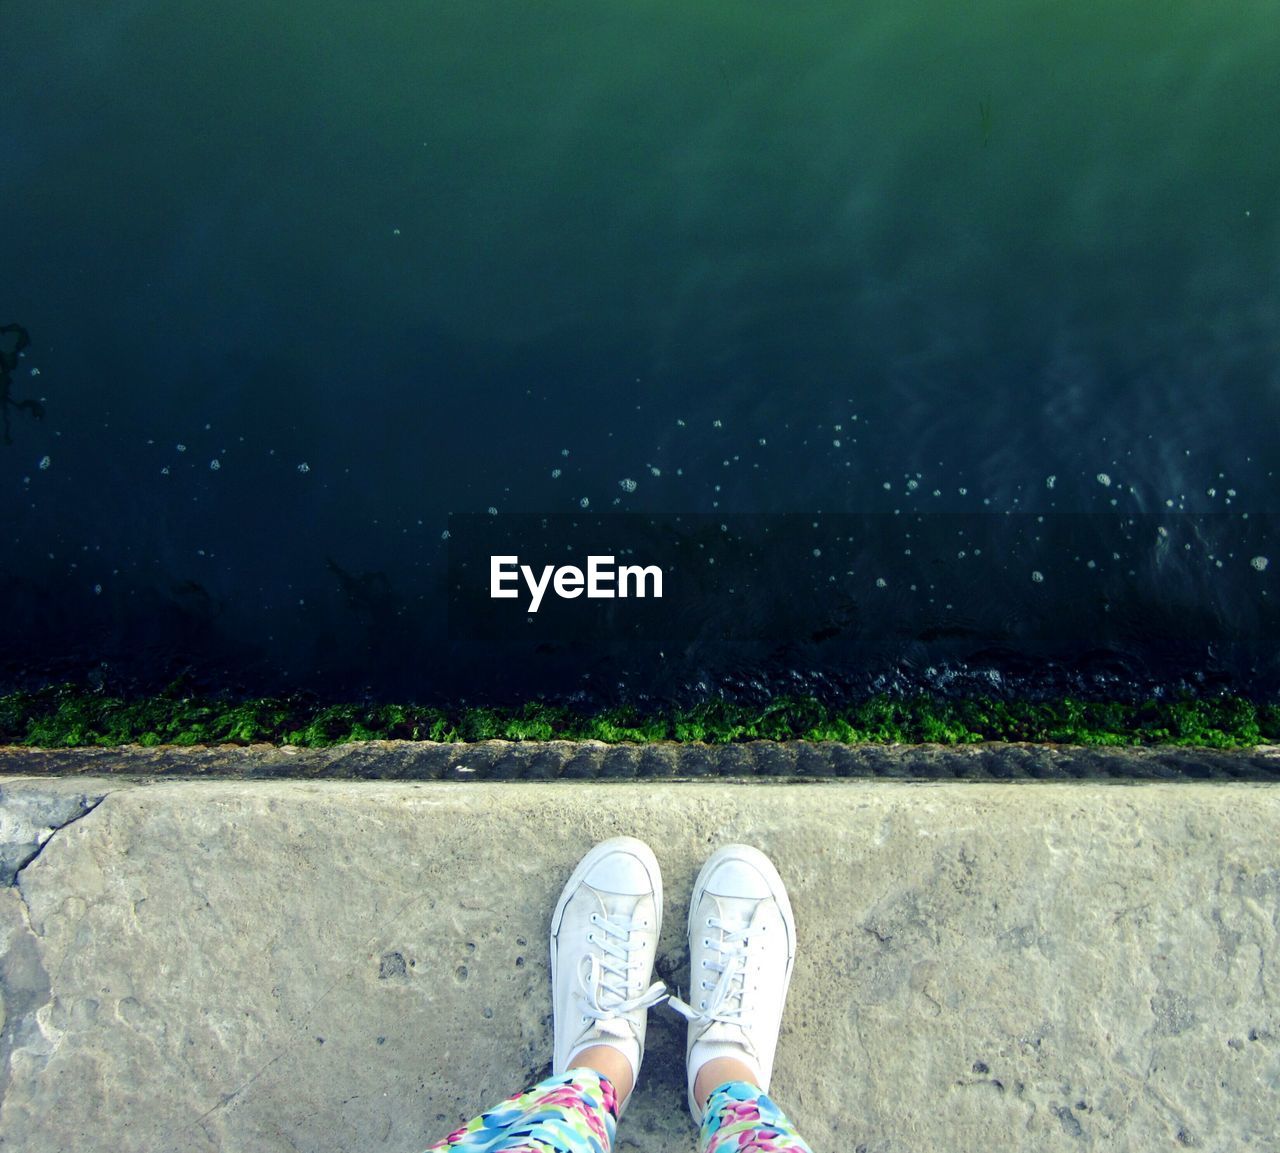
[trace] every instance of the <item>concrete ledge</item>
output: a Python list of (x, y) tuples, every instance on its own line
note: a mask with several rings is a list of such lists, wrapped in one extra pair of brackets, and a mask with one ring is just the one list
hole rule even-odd
[[(255, 1151), (416, 1150), (546, 1070), (551, 1046), (546, 930), (556, 895), (578, 857), (596, 840), (625, 831), (651, 842), (663, 865), (668, 893), (658, 973), (687, 990), (683, 921), (694, 873), (713, 846), (742, 839), (768, 851), (789, 883), (801, 944), (772, 1089), (816, 1150), (890, 1152), (1273, 1149), (1280, 1078), (1280, 1029), (1276, 999), (1280, 922), (1280, 789), (1256, 784), (925, 784), (846, 780), (795, 787), (727, 783), (426, 783), (198, 781), (137, 783), (107, 778), (0, 780), (0, 834), (10, 842), (17, 880), (0, 891), (0, 1148), (18, 1150)], [(683, 1105), (683, 1022), (661, 1009), (650, 1014), (649, 1047), (636, 1098), (619, 1130), (619, 1150), (694, 1150), (694, 1133)]]

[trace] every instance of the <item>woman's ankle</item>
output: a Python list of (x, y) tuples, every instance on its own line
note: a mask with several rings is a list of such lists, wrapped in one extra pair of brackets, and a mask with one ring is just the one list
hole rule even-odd
[(713, 1091), (721, 1085), (732, 1082), (742, 1082), (754, 1085), (754, 1073), (748, 1066), (732, 1058), (718, 1057), (707, 1061), (698, 1072), (695, 1079), (694, 1096), (700, 1109), (705, 1110), (709, 1098)]
[(620, 1106), (627, 1100), (634, 1086), (634, 1077), (627, 1059), (621, 1052), (611, 1046), (605, 1045), (592, 1045), (573, 1056), (572, 1063), (573, 1067), (586, 1067), (608, 1078), (612, 1084)]

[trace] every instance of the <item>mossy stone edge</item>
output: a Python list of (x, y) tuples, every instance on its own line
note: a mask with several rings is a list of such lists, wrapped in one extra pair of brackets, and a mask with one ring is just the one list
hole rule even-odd
[(833, 743), (844, 746), (1023, 744), (1067, 745), (1090, 748), (1157, 747), (1246, 750), (1280, 742), (1280, 702), (1255, 702), (1239, 695), (1132, 702), (1062, 698), (1048, 701), (878, 696), (834, 705), (811, 697), (778, 697), (762, 705), (716, 699), (686, 709), (624, 707), (588, 712), (537, 699), (515, 707), (465, 706), (446, 708), (408, 704), (315, 702), (299, 698), (236, 699), (168, 693), (128, 700), (65, 685), (0, 697), (0, 745), (53, 749), (222, 745), (327, 748), (359, 742), (424, 742), (446, 745), (498, 742), (740, 746), (761, 742)]

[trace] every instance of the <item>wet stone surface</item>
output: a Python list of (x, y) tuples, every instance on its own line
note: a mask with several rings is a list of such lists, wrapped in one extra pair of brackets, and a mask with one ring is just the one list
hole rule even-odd
[(1233, 750), (1167, 747), (1097, 747), (993, 742), (969, 745), (888, 745), (757, 741), (729, 744), (676, 743), (608, 744), (596, 741), (490, 741), (471, 743), (368, 741), (318, 748), (273, 745), (93, 748), (58, 750), (0, 747), (0, 773), (60, 776), (82, 774), (157, 776), (226, 776), (250, 779), (491, 780), (596, 780), (734, 778), (812, 779), (869, 778), (929, 780), (1280, 780), (1280, 745)]

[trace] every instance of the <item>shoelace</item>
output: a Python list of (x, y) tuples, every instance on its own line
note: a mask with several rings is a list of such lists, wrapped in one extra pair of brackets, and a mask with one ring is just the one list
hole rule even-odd
[[(710, 989), (710, 995), (698, 1009), (674, 995), (669, 998), (669, 1005), (691, 1022), (705, 1026), (713, 1022), (741, 1026), (746, 988), (746, 963), (748, 955), (748, 940), (756, 931), (763, 902), (757, 908), (749, 924), (740, 928), (731, 928), (714, 914), (707, 919), (708, 929), (722, 931), (719, 942), (709, 937), (711, 949), (719, 954), (719, 965), (713, 959), (703, 966), (720, 974), (713, 987), (704, 980), (698, 982), (702, 990)], [(690, 1001), (694, 997), (691, 974)]]
[[(587, 938), (607, 955), (603, 959), (595, 953), (587, 954), (588, 965), (578, 971), (578, 980), (583, 1002), (583, 1016), (604, 1022), (659, 1003), (668, 996), (666, 984), (660, 980), (654, 982), (647, 990), (633, 997), (626, 996), (632, 974), (646, 966), (643, 960), (631, 961), (630, 933), (638, 925), (633, 921), (614, 921), (596, 912), (591, 918), (592, 924), (602, 930), (601, 934), (589, 933)], [(609, 994), (608, 1004), (602, 1001), (602, 994)]]

